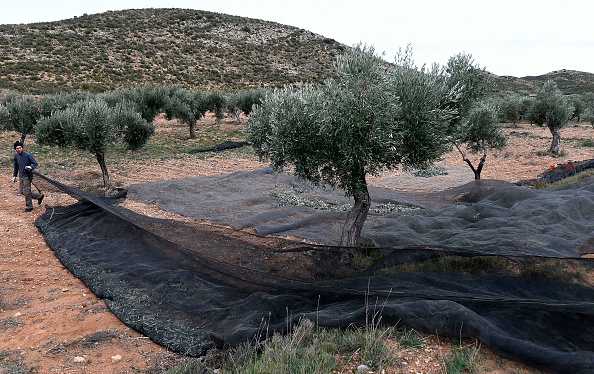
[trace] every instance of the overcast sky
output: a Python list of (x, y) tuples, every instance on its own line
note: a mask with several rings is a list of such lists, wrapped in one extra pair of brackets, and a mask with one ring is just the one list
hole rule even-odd
[(290, 0), (92, 0), (5, 0), (0, 7), (0, 24), (12, 24), (57, 21), (87, 14), (101, 13), (110, 10), (149, 8), (178, 8), (203, 10), (271, 21), (306, 29), (350, 46), (360, 42), (375, 46), (377, 53), (385, 52), (387, 60), (392, 61), (397, 50), (411, 44), (414, 60), (418, 65), (436, 63), (445, 64), (450, 56), (463, 52), (472, 55), (476, 64), (495, 74), (516, 76), (539, 75), (562, 69), (576, 70), (594, 73), (594, 34), (589, 0), (500, 0), (496, 1), (464, 0)]

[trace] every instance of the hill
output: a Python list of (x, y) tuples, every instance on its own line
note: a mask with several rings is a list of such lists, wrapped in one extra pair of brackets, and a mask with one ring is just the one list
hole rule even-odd
[(555, 71), (539, 76), (528, 76), (523, 78), (523, 80), (536, 83), (540, 86), (541, 85), (548, 80), (554, 80), (562, 91), (566, 94), (589, 92), (594, 92), (594, 74), (585, 72), (563, 69), (561, 70)]
[(54, 22), (11, 25), (0, 25), (0, 88), (24, 92), (44, 93), (58, 90), (83, 89), (97, 92), (147, 82), (162, 84), (177, 84), (189, 88), (207, 89), (211, 88), (232, 89), (267, 85), (280, 86), (302, 81), (320, 81), (333, 73), (333, 61), (346, 47), (338, 42), (303, 29), (266, 21), (197, 10), (171, 9), (144, 9), (136, 10), (112, 11)]
[(520, 78), (509, 76), (493, 76), (496, 83), (496, 89), (499, 91), (509, 91), (523, 93), (536, 93), (541, 86), (548, 80), (552, 80), (556, 82), (558, 87), (566, 94), (580, 94), (586, 92), (594, 92), (594, 73), (563, 69), (537, 76), (528, 76)]
[[(82, 89), (97, 92), (148, 82), (164, 85), (175, 84), (192, 89), (213, 89), (233, 90), (265, 86), (279, 86), (301, 82), (319, 82), (333, 74), (335, 57), (349, 47), (334, 40), (306, 30), (273, 22), (198, 10), (178, 9), (132, 9), (81, 16), (54, 22), (0, 25), (0, 90), (39, 94), (58, 91)], [(579, 93), (594, 90), (594, 74), (567, 70), (559, 70), (545, 75), (523, 77), (495, 76), (496, 90), (533, 93), (548, 79), (553, 79), (565, 93)]]

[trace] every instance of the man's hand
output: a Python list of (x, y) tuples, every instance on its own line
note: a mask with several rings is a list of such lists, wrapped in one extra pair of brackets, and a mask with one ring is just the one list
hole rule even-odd
[(33, 170), (31, 166), (30, 165), (26, 165), (24, 169), (28, 171), (32, 171)]
[(17, 181), (17, 177), (12, 177), (12, 181), (15, 182)]

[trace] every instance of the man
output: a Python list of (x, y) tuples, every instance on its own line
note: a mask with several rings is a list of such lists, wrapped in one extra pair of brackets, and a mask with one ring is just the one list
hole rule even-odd
[(24, 195), (26, 206), (24, 212), (29, 212), (33, 210), (32, 199), (36, 199), (39, 206), (45, 196), (42, 194), (32, 192), (31, 188), (33, 176), (33, 171), (38, 165), (33, 156), (23, 150), (23, 144), (19, 141), (14, 142), (14, 148), (16, 152), (14, 156), (14, 161), (13, 182), (16, 182), (18, 173), (20, 185), (20, 193)]

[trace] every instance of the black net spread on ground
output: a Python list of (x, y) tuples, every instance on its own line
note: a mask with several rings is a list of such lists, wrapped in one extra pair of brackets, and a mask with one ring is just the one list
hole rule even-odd
[[(371, 188), (372, 208), (362, 235), (382, 251), (382, 259), (363, 271), (336, 276), (337, 243), (346, 214), (344, 209), (351, 201), (340, 191), (315, 187), (268, 168), (211, 177), (199, 177), (133, 185), (119, 197), (103, 198), (47, 180), (80, 200), (74, 205), (50, 207), (35, 223), (61, 262), (91, 288), (123, 322), (167, 348), (190, 355), (203, 355), (208, 349), (266, 338), (276, 331), (282, 333), (304, 316), (321, 326), (336, 327), (363, 324), (379, 312), (382, 323), (403, 325), (425, 332), (458, 338), (475, 337), (499, 355), (551, 372), (594, 373), (594, 313), (593, 260), (585, 255), (594, 253), (594, 178), (588, 178), (563, 187), (535, 190), (495, 180), (476, 181), (440, 192), (424, 193)], [(173, 221), (142, 216), (118, 205), (123, 197), (154, 204), (162, 209), (198, 219)], [(250, 229), (267, 240), (252, 241), (239, 234), (239, 229)], [(221, 226), (198, 224), (203, 219)]]

